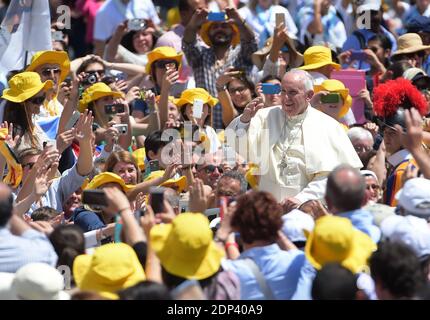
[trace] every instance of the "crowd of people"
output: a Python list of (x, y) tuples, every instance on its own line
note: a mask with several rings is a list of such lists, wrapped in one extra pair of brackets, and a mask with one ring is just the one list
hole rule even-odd
[[(325, 300), (332, 299), (359, 300), (430, 299), (430, 0), (185, 0), (167, 1), (133, 0), (50, 1), (52, 48), (34, 53), (25, 68), (5, 73), (0, 108), (0, 258), (0, 299), (85, 300), (111, 299), (134, 300)], [(71, 10), (71, 29), (58, 21), (57, 6), (68, 5)], [(0, 16), (7, 22), (9, 1), (3, 1)]]

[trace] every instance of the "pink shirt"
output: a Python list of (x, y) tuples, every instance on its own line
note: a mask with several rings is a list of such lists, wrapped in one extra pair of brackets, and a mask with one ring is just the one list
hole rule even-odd
[(86, 41), (88, 43), (92, 43), (93, 41), (93, 34), (95, 18), (97, 12), (102, 5), (103, 5), (104, 1), (92, 0), (77, 0), (75, 6), (76, 9), (80, 11), (87, 20)]

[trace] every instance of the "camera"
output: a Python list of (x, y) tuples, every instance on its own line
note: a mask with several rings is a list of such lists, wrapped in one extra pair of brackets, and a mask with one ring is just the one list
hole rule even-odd
[(95, 73), (90, 73), (84, 78), (85, 79), (81, 82), (86, 85), (86, 84), (91, 85), (96, 83), (98, 79), (97, 78), (97, 77)]
[(127, 134), (128, 130), (128, 125), (126, 124), (116, 124), (118, 125), (113, 125), (113, 127), (117, 129), (119, 131), (119, 135), (123, 135)]
[(127, 28), (131, 31), (138, 31), (144, 29), (145, 29), (146, 25), (145, 21), (142, 19), (130, 19), (127, 24)]

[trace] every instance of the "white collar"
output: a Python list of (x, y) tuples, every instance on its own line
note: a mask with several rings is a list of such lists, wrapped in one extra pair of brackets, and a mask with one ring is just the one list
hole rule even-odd
[(408, 159), (413, 158), (407, 149), (402, 149), (389, 156), (387, 160), (391, 165), (396, 166), (406, 159)]

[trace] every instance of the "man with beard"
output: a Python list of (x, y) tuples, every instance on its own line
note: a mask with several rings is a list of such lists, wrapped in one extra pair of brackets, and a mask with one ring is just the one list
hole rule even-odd
[[(182, 43), (182, 47), (188, 62), (193, 69), (196, 83), (196, 87), (200, 87), (205, 89), (213, 96), (217, 96), (216, 79), (225, 72), (227, 68), (232, 66), (236, 69), (242, 69), (249, 75), (253, 66), (251, 56), (257, 49), (257, 45), (253, 31), (244, 22), (235, 8), (226, 8), (226, 14), (229, 20), (219, 21), (207, 21), (208, 13), (207, 9), (197, 9), (187, 26), (184, 33), (184, 37)], [(213, 111), (213, 125), (214, 129), (223, 128), (222, 117), (222, 109), (220, 105), (216, 105)], [(197, 42), (196, 35), (200, 28), (200, 37), (207, 46), (201, 43)]]

